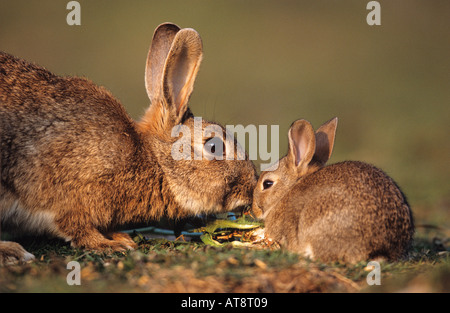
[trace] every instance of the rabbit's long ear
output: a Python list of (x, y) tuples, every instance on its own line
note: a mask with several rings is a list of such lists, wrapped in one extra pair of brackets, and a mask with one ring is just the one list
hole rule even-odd
[(187, 103), (192, 92), (194, 83), (202, 57), (202, 43), (200, 37), (196, 31), (192, 29), (181, 29), (174, 24), (166, 23), (159, 26), (155, 31), (147, 60), (145, 80), (147, 92), (151, 101), (151, 105), (139, 125), (143, 131), (151, 130), (155, 133), (164, 134), (169, 130), (170, 136), (170, 128), (180, 123), (187, 110)]
[(289, 138), (289, 151), (288, 156), (289, 160), (289, 164), (293, 166), (297, 171), (297, 173), (302, 174), (307, 168), (314, 155), (315, 149), (315, 138), (314, 131), (312, 125), (308, 121), (304, 120), (297, 120), (290, 127), (288, 136)]
[(180, 29), (177, 25), (169, 23), (165, 23), (158, 26), (155, 30), (147, 58), (145, 74), (145, 83), (148, 95), (152, 103), (154, 103), (159, 100), (162, 89), (162, 78), (167, 57), (175, 37), (180, 30)]
[(199, 35), (194, 29), (186, 28), (178, 32), (174, 40), (166, 61), (163, 77), (163, 87), (164, 97), (175, 120), (179, 123), (187, 109), (187, 104), (193, 89), (196, 76), (202, 59), (203, 51), (201, 39)]
[(315, 134), (316, 141), (316, 145), (314, 157), (314, 160), (318, 161), (322, 167), (328, 161), (331, 156), (334, 144), (337, 125), (338, 119), (336, 117), (321, 125)]

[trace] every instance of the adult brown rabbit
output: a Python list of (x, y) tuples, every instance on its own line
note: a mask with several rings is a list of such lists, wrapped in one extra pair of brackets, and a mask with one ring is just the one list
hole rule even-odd
[(411, 243), (414, 231), (414, 227), (412, 213), (405, 197), (394, 181), (378, 168), (362, 162), (350, 161), (325, 166), (332, 152), (337, 124), (337, 117), (322, 125), (316, 132), (307, 120), (296, 120), (289, 129), (289, 152), (277, 165), (261, 174), (254, 192), (253, 209), (254, 214), (265, 219), (265, 234), (288, 249), (314, 259), (325, 261), (341, 261), (353, 263), (363, 260), (377, 258), (398, 259), (404, 255)]
[[(71, 241), (72, 246), (90, 249), (119, 251), (136, 247), (129, 235), (112, 232), (118, 225), (166, 217), (175, 218), (202, 213), (211, 213), (228, 211), (251, 204), (253, 190), (257, 180), (254, 166), (248, 158), (215, 158), (184, 158), (180, 160), (172, 158), (172, 146), (181, 136), (172, 137), (172, 131), (176, 125), (186, 126), (194, 133), (195, 120), (187, 105), (202, 58), (202, 41), (194, 29), (181, 29), (174, 24), (164, 23), (155, 30), (146, 65), (145, 83), (151, 104), (141, 121), (137, 122), (131, 119), (120, 102), (105, 89), (83, 78), (71, 77), (59, 77), (42, 68), (0, 52), (0, 219), (2, 228), (14, 232), (46, 233)], [(0, 261), (25, 260), (34, 257), (16, 243), (0, 241)], [(228, 147), (224, 142), (202, 137), (199, 142), (193, 140), (192, 156), (195, 151), (214, 152), (216, 143)], [(225, 131), (223, 127), (203, 120), (200, 125), (201, 129), (214, 125)], [(232, 150), (235, 155), (240, 151)]]

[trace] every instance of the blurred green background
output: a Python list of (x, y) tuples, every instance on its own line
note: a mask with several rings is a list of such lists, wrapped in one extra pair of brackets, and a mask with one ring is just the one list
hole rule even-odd
[(366, 22), (368, 1), (239, 1), (233, 0), (197, 1), (169, 1), (81, 0), (81, 26), (67, 26), (67, 1), (0, 0), (0, 49), (44, 66), (56, 74), (84, 76), (109, 89), (125, 106), (134, 118), (139, 118), (149, 104), (144, 85), (144, 64), (155, 26), (167, 21), (196, 29), (202, 37), (204, 45), (204, 59), (190, 104), (195, 115), (224, 124), (280, 125), (279, 153), (283, 156), (287, 148), (287, 129), (295, 119), (306, 118), (316, 127), (335, 115), (339, 117), (338, 132), (332, 162), (350, 159), (367, 161), (381, 167), (398, 182), (409, 199), (418, 223), (433, 223), (450, 228), (450, 1), (409, 0), (405, 1), (381, 1), (381, 26), (369, 26)]

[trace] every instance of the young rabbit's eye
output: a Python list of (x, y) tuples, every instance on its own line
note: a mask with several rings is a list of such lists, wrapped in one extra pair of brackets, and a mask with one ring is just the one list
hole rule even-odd
[(263, 188), (264, 190), (269, 188), (272, 187), (274, 182), (270, 180), (265, 180), (263, 183)]
[(207, 153), (212, 155), (216, 157), (220, 157), (224, 155), (225, 148), (224, 144), (221, 138), (217, 137), (212, 137), (205, 142), (204, 147)]

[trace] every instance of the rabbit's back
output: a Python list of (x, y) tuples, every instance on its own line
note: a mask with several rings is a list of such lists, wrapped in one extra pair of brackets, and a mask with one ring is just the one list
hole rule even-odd
[(283, 207), (292, 213), (291, 220), (298, 221), (296, 240), (285, 241), (287, 245), (311, 256), (325, 260), (333, 260), (340, 259), (352, 262), (358, 260), (379, 257), (386, 257), (390, 259), (398, 259), (410, 245), (414, 229), (411, 211), (406, 199), (394, 181), (381, 170), (371, 165), (362, 162), (348, 161), (327, 166), (303, 178), (281, 202), (279, 207)]
[(59, 77), (42, 68), (4, 53), (0, 53), (0, 141), (1, 185), (13, 193), (31, 195), (43, 194), (46, 189), (56, 192), (55, 186), (70, 188), (84, 187), (91, 181), (98, 181), (103, 177), (114, 176), (115, 172), (127, 165), (139, 149), (140, 143), (133, 122), (120, 103), (105, 89), (96, 85), (84, 78), (68, 77)]
[[(0, 51), (0, 111), (5, 119), (21, 118), (25, 125), (31, 130), (32, 123), (36, 122), (36, 128), (44, 127), (43, 123), (60, 122), (79, 124), (81, 128), (89, 126), (101, 129), (108, 125), (120, 126), (126, 128), (131, 128), (133, 122), (119, 101), (114, 98), (109, 91), (102, 87), (96, 85), (87, 79), (78, 77), (63, 77), (57, 76), (45, 69)], [(95, 126), (92, 120), (96, 121)]]

